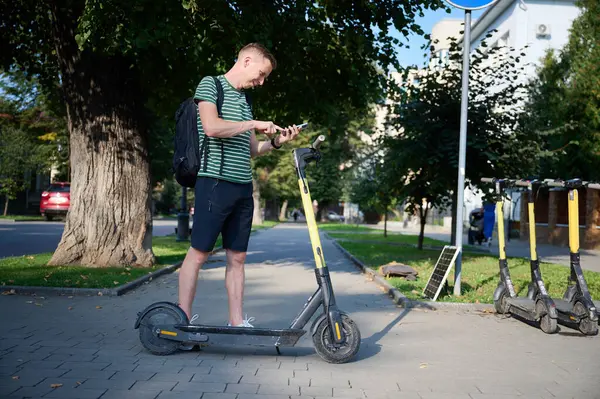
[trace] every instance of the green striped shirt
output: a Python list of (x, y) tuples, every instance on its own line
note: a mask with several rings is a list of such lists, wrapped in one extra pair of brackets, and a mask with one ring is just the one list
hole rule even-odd
[[(200, 169), (197, 176), (205, 176), (222, 179), (238, 183), (248, 183), (252, 181), (250, 146), (251, 130), (229, 138), (222, 138), (208, 137), (208, 153), (205, 172), (204, 167), (204, 154), (201, 155)], [(238, 122), (250, 120), (253, 118), (251, 110), (246, 101), (244, 92), (234, 88), (224, 76), (220, 74), (218, 78), (222, 84), (224, 97), (222, 108), (223, 120)], [(201, 80), (196, 90), (194, 98), (203, 101), (207, 101), (217, 105), (217, 91), (212, 75)], [(199, 142), (201, 147), (205, 136), (204, 130), (198, 114), (198, 124)], [(223, 143), (223, 172), (220, 176), (221, 160), (221, 139)]]

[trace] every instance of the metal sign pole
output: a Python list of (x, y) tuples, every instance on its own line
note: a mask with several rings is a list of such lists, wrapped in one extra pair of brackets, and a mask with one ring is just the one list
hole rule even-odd
[(457, 194), (456, 235), (456, 246), (458, 249), (458, 253), (455, 264), (454, 296), (461, 296), (461, 275), (462, 257), (463, 223), (464, 189), (466, 153), (467, 120), (468, 108), (469, 59), (470, 50), (471, 10), (465, 10), (464, 26), (463, 49), (462, 82), (460, 130), (459, 160)]
[(454, 296), (461, 296), (462, 241), (463, 241), (463, 221), (464, 189), (466, 154), (467, 121), (468, 107), (469, 60), (471, 37), (471, 11), (485, 8), (491, 6), (499, 0), (444, 0), (454, 7), (465, 10), (464, 26), (463, 47), (462, 84), (461, 106), (460, 129), (459, 159), (458, 176), (457, 193), (456, 236), (456, 245), (458, 253), (455, 264)]

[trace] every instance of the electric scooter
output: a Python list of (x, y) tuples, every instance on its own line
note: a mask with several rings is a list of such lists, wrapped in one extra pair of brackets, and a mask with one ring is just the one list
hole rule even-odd
[[(524, 180), (514, 180), (490, 178), (482, 178), (482, 182), (495, 183), (497, 203), (499, 254), (500, 281), (494, 293), (494, 303), (496, 311), (500, 314), (511, 313), (529, 321), (538, 322), (542, 331), (548, 334), (552, 334), (558, 331), (556, 306), (547, 292), (542, 279), (536, 247), (536, 235), (533, 186), (540, 183), (535, 180), (530, 181)], [(530, 248), (530, 274), (531, 280), (528, 287), (527, 296), (522, 297), (517, 295), (511, 279), (506, 256), (502, 194), (504, 189), (511, 186), (518, 186), (526, 188), (528, 195), (529, 234)]]
[[(330, 363), (344, 363), (350, 361), (359, 350), (361, 337), (359, 329), (353, 320), (337, 306), (328, 269), (326, 265), (313, 209), (305, 172), (306, 165), (314, 161), (318, 163), (322, 157), (319, 148), (326, 136), (321, 135), (307, 148), (298, 148), (292, 152), (314, 257), (317, 289), (308, 299), (299, 313), (288, 328), (278, 329), (204, 325), (190, 324), (187, 315), (177, 304), (169, 302), (158, 302), (150, 305), (139, 314), (135, 324), (135, 329), (139, 329), (139, 335), (142, 345), (150, 352), (157, 355), (168, 355), (177, 351), (182, 344), (196, 344), (200, 346), (219, 346), (226, 345), (272, 347), (280, 354), (280, 347), (293, 347), (308, 330), (310, 334), (317, 353), (321, 358)], [(315, 318), (309, 330), (304, 327), (320, 308), (323, 312)]]
[(572, 179), (567, 181), (547, 179), (544, 181), (548, 186), (566, 188), (568, 189), (568, 221), (570, 256), (570, 273), (566, 290), (562, 299), (554, 299), (558, 313), (558, 322), (566, 326), (576, 326), (584, 335), (596, 335), (598, 331), (598, 310), (593, 301), (580, 265), (579, 218), (579, 212), (578, 189), (588, 187), (600, 190), (600, 184), (585, 182), (580, 179)]

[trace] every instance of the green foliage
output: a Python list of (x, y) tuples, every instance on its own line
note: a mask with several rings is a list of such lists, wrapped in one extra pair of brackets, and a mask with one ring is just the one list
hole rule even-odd
[[(407, 202), (409, 212), (418, 212), (423, 222), (429, 207), (445, 208), (449, 205), (457, 183), (462, 73), (462, 54), (455, 39), (451, 40), (448, 65), (435, 65), (419, 71), (406, 70), (398, 80), (390, 79), (390, 92), (392, 101), (385, 125), (396, 134), (388, 135), (384, 140), (386, 170), (390, 170), (389, 179), (397, 196)], [(524, 83), (519, 80), (524, 66), (520, 65), (522, 51), (504, 47), (489, 48), (483, 43), (485, 52), (478, 49), (471, 56), (470, 71), (466, 163), (466, 185), (477, 184), (482, 176), (504, 176), (525, 177), (534, 169), (539, 148), (536, 139), (514, 129), (522, 110), (519, 103), (525, 92)], [(411, 77), (418, 78), (418, 83), (414, 84)]]
[[(240, 47), (250, 41), (261, 41), (275, 53), (279, 66), (265, 86), (253, 92), (256, 119), (270, 119), (283, 126), (305, 120), (327, 128), (330, 143), (345, 135), (349, 127), (369, 104), (380, 101), (385, 83), (385, 71), (399, 67), (393, 48), (402, 43), (388, 33), (392, 26), (406, 36), (413, 32), (424, 34), (413, 18), (425, 9), (439, 9), (443, 4), (435, 0), (418, 2), (411, 0), (387, 2), (378, 1), (276, 2), (251, 1), (241, 2), (194, 0), (175, 1), (135, 0), (127, 2), (70, 0), (55, 7), (43, 2), (33, 3), (20, 0), (0, 7), (4, 22), (0, 27), (3, 40), (0, 44), (0, 67), (7, 69), (14, 66), (26, 71), (28, 77), (36, 77), (42, 85), (39, 91), (55, 93), (59, 87), (59, 64), (68, 63), (85, 75), (87, 67), (99, 66), (110, 58), (119, 59), (134, 72), (147, 112), (144, 116), (149, 128), (149, 147), (153, 184), (168, 177), (172, 152), (173, 116), (180, 101), (192, 94), (202, 76), (225, 72), (232, 64)], [(74, 43), (78, 52), (70, 59), (63, 59), (65, 53), (57, 51), (50, 37), (56, 36), (58, 28), (73, 31), (73, 37), (56, 37), (66, 47)], [(294, 190), (288, 169), (270, 189), (280, 190), (282, 198)], [(273, 167), (281, 164), (276, 155), (271, 162)], [(334, 191), (322, 195), (332, 198), (336, 195)], [(275, 195), (267, 190), (264, 196)], [(57, 104), (64, 101), (55, 97)]]
[(542, 153), (543, 157), (538, 173), (545, 176), (564, 178), (580, 177), (586, 180), (600, 180), (600, 49), (597, 44), (600, 40), (600, 22), (597, 17), (600, 12), (600, 3), (592, 0), (582, 0), (577, 3), (581, 9), (581, 15), (574, 20), (567, 45), (560, 51), (548, 50), (529, 89), (529, 98), (526, 117), (521, 121), (521, 127), (526, 133), (541, 136)]

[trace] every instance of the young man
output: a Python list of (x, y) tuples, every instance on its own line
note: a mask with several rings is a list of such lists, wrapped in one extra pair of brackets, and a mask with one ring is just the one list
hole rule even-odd
[[(227, 73), (217, 77), (223, 86), (224, 99), (221, 119), (218, 114), (216, 105), (217, 91), (213, 77), (204, 77), (198, 85), (195, 95), (199, 110), (198, 128), (201, 146), (206, 135), (208, 142), (201, 154), (201, 163), (195, 190), (195, 208), (190, 248), (181, 267), (179, 277), (179, 304), (192, 323), (198, 316), (191, 317), (192, 304), (195, 296), (198, 273), (214, 246), (217, 237), (221, 232), (227, 260), (225, 283), (229, 302), (229, 325), (253, 327), (243, 316), (242, 305), (245, 275), (244, 266), (254, 211), (251, 158), (265, 154), (296, 138), (299, 132), (295, 125), (284, 129), (269, 121), (254, 120), (243, 91), (262, 85), (276, 66), (276, 62), (272, 54), (260, 44), (250, 43), (240, 50), (237, 61)], [(266, 135), (269, 140), (258, 141), (255, 131)]]

